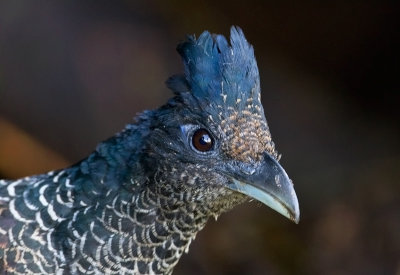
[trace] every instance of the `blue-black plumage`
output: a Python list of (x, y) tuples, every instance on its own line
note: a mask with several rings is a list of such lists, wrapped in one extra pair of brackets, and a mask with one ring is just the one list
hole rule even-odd
[(241, 29), (233, 26), (229, 43), (223, 36), (203, 32), (198, 39), (191, 35), (177, 49), (183, 60), (185, 71), (183, 75), (172, 76), (166, 83), (174, 92), (175, 96), (158, 109), (144, 112), (121, 132), (99, 144), (92, 154), (77, 164), (65, 169), (13, 181), (0, 180), (0, 273), (23, 274), (27, 272), (45, 274), (170, 274), (182, 255), (210, 217), (215, 217), (239, 204), (252, 199), (257, 199), (296, 222), (299, 218), (298, 202), (291, 180), (278, 162), (279, 158), (266, 121), (260, 98), (260, 80), (252, 46), (247, 42)]

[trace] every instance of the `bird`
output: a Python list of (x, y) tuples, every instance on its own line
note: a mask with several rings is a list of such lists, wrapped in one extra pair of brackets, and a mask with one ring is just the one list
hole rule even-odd
[(210, 218), (215, 218), (239, 204), (253, 200), (261, 202), (298, 224), (300, 215), (299, 206), (293, 183), (279, 162), (280, 156), (275, 148), (262, 106), (259, 73), (253, 47), (247, 41), (240, 27), (231, 26), (229, 41), (222, 35), (205, 31), (197, 38), (192, 34), (176, 46), (184, 65), (184, 72), (170, 77), (166, 82), (166, 86), (173, 91), (173, 96), (163, 105), (157, 109), (144, 111), (116, 135), (100, 143), (88, 157), (67, 168), (16, 180), (0, 180), (0, 274), (170, 274), (199, 231), (203, 229)]

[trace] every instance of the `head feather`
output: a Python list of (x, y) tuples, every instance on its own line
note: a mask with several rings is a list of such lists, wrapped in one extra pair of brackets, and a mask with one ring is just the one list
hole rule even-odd
[(205, 104), (212, 104), (235, 107), (235, 109), (239, 109), (246, 104), (246, 100), (250, 98), (258, 100), (260, 91), (259, 74), (253, 48), (247, 41), (242, 30), (238, 27), (231, 27), (230, 46), (223, 35), (217, 35), (211, 34), (207, 31), (203, 32), (197, 40), (194, 36), (189, 36), (187, 40), (177, 46), (177, 50), (182, 57), (185, 68), (185, 76), (174, 76), (167, 81), (168, 86), (178, 94), (184, 92), (190, 91), (194, 97)]
[(221, 148), (226, 155), (234, 159), (242, 161), (259, 161), (266, 151), (272, 156), (277, 157), (265, 117), (260, 98), (260, 87), (259, 74), (253, 48), (247, 41), (241, 29), (237, 27), (231, 27), (230, 42), (229, 44), (223, 35), (213, 35), (206, 31), (201, 34), (198, 39), (190, 35), (186, 41), (178, 45), (177, 49), (182, 57), (185, 68), (185, 75), (172, 77), (167, 82), (168, 86), (188, 105), (194, 109), (198, 106), (203, 116), (212, 122), (217, 123), (223, 137)]

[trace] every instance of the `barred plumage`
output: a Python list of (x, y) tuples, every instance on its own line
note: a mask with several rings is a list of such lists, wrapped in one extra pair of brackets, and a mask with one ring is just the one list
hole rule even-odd
[[(299, 215), (297, 199), (291, 182), (277, 160), (277, 156), (264, 115), (260, 99), (258, 72), (252, 49), (239, 28), (231, 28), (231, 47), (223, 36), (213, 36), (206, 32), (197, 40), (192, 36), (178, 47), (186, 67), (186, 76), (175, 76), (168, 81), (168, 86), (174, 89), (176, 96), (165, 105), (154, 111), (148, 111), (139, 116), (136, 123), (128, 125), (122, 132), (100, 144), (88, 158), (69, 168), (15, 181), (0, 180), (0, 273), (15, 274), (170, 274), (180, 258), (210, 217), (215, 217), (250, 198), (255, 198), (297, 222)], [(194, 133), (201, 128), (210, 145), (205, 151), (198, 151), (193, 144)]]

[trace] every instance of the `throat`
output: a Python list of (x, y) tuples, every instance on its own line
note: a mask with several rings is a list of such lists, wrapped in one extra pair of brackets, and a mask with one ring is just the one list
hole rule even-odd
[(152, 200), (153, 195), (150, 189), (146, 189), (137, 201), (133, 217), (138, 229), (134, 234), (133, 239), (141, 254), (148, 256), (148, 260), (143, 264), (148, 265), (150, 269), (145, 271), (157, 273), (170, 273), (183, 254), (188, 252), (191, 242), (195, 239), (196, 235), (205, 225), (209, 217), (207, 211), (203, 211), (196, 205), (173, 198), (162, 197), (158, 194), (156, 200)]
[(80, 233), (85, 238), (71, 239), (66, 251), (75, 251), (71, 255), (71, 271), (76, 271), (81, 267), (89, 266), (98, 267), (111, 273), (120, 271), (137, 274), (170, 274), (183, 253), (188, 251), (190, 243), (194, 240), (195, 236), (206, 224), (208, 217), (202, 210), (198, 210), (195, 205), (188, 204), (173, 198), (163, 197), (152, 192), (151, 187), (143, 189), (133, 197), (128, 198), (126, 191), (119, 191), (112, 200), (105, 204), (104, 208), (78, 214), (76, 220), (76, 226), (82, 229), (82, 224), (89, 214), (94, 214), (96, 218)]

